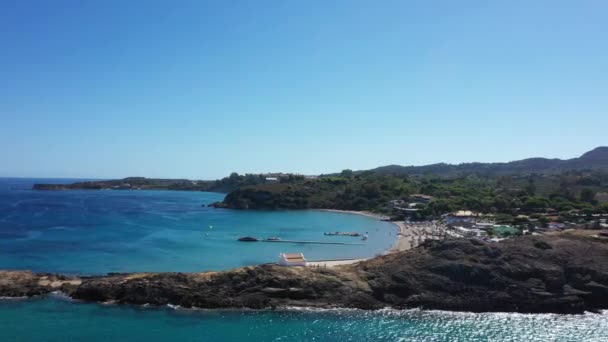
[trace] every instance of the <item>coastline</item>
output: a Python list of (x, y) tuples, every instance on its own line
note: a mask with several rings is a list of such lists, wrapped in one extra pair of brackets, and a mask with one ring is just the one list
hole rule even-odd
[(346, 210), (332, 209), (315, 209), (317, 210), (329, 212), (344, 213), (361, 215), (376, 218), (381, 220), (385, 220), (389, 219), (389, 216), (379, 214), (371, 212), (365, 211)]
[[(392, 253), (405, 251), (413, 248), (413, 244), (412, 237), (406, 234), (407, 227), (406, 227), (405, 222), (399, 221), (385, 221), (395, 225), (398, 231), (393, 246), (384, 251), (383, 255), (391, 254)], [(308, 264), (313, 267), (331, 267), (352, 264), (371, 259), (372, 257), (367, 258), (352, 259), (330, 260), (326, 260), (312, 261)], [(360, 215), (382, 220), (389, 220), (388, 216), (365, 211), (344, 210), (332, 209), (317, 209), (322, 211), (340, 213)]]

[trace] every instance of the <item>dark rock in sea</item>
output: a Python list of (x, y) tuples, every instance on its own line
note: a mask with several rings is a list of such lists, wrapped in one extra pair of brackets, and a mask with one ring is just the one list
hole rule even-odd
[(219, 201), (220, 202), (215, 202), (208, 205), (208, 207), (221, 208), (229, 208), (231, 207), (223, 202)]
[(214, 308), (262, 308), (286, 306), (341, 307), (376, 309), (388, 306), (399, 309), (418, 308), (464, 311), (544, 312), (577, 313), (608, 308), (608, 239), (560, 235), (562, 236), (521, 237), (494, 244), (465, 239), (427, 242), (414, 250), (386, 255), (356, 264), (332, 268), (291, 268), (274, 265), (263, 265), (220, 272), (196, 273), (164, 273), (118, 274), (80, 279), (18, 271), (0, 271), (0, 296), (28, 296), (47, 293), (58, 289), (77, 299), (100, 302), (110, 301), (121, 303), (164, 305), (171, 304), (187, 307)]

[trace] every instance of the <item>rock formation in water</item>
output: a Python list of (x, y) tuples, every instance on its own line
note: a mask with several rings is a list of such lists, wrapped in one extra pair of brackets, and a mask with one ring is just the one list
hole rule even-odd
[(389, 307), (400, 309), (419, 308), (466, 311), (546, 312), (575, 313), (608, 308), (608, 244), (604, 239), (562, 235), (558, 236), (521, 237), (498, 243), (486, 243), (476, 240), (461, 239), (438, 242), (428, 242), (413, 250), (387, 255), (356, 264), (332, 268), (288, 268), (275, 265), (264, 265), (219, 272), (195, 273), (158, 273), (128, 274), (75, 278), (16, 271), (0, 271), (0, 296), (30, 296), (60, 290), (74, 298), (88, 301), (162, 305), (171, 304), (186, 307), (211, 308), (268, 308), (286, 306), (331, 307), (346, 307), (366, 309)]

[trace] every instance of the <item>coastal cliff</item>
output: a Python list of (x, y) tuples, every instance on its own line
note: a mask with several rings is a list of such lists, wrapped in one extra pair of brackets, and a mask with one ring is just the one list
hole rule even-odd
[(89, 301), (160, 305), (170, 304), (185, 307), (212, 308), (263, 308), (287, 306), (325, 307), (344, 307), (366, 309), (389, 307), (398, 309), (415, 308), (467, 311), (541, 312), (574, 313), (608, 308), (608, 242), (595, 238), (563, 235), (559, 236), (522, 237), (495, 244), (465, 239), (428, 242), (413, 250), (387, 255), (356, 264), (331, 268), (288, 268), (275, 265), (263, 265), (220, 272), (194, 273), (160, 273), (128, 274), (75, 278), (21, 271), (0, 271), (0, 296), (32, 296), (59, 290), (74, 298)]

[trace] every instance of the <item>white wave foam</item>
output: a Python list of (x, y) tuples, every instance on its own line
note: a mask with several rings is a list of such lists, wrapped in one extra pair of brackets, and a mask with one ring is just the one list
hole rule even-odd
[(52, 291), (46, 296), (56, 299), (66, 301), (75, 302), (75, 300), (65, 293), (60, 291)]
[(25, 300), (31, 298), (26, 296), (12, 297), (8, 297), (0, 296), (0, 300), (3, 301), (23, 300)]

